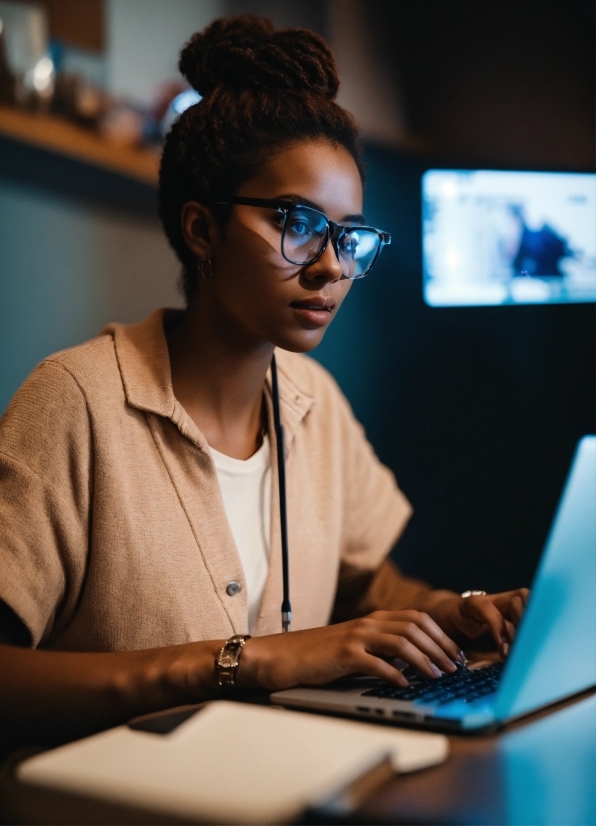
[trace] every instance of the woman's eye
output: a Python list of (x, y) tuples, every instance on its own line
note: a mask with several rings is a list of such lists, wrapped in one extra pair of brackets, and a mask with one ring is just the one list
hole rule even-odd
[(354, 256), (358, 248), (358, 238), (353, 235), (348, 235), (343, 241), (341, 245), (342, 252), (348, 255)]
[(289, 228), (293, 234), (298, 236), (309, 235), (312, 231), (310, 226), (306, 222), (302, 221), (296, 221), (291, 224)]

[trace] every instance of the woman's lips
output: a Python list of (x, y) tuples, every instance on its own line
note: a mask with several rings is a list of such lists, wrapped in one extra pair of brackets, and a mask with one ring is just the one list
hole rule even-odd
[(335, 306), (333, 299), (320, 297), (312, 297), (314, 298), (291, 302), (291, 306), (297, 316), (303, 321), (307, 322), (309, 326), (318, 327), (323, 326), (329, 322), (333, 310)]

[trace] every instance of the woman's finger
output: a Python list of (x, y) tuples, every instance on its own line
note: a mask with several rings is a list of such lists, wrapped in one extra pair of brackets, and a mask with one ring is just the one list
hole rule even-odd
[(427, 613), (414, 610), (401, 610), (397, 616), (394, 612), (376, 612), (369, 617), (379, 623), (379, 630), (389, 633), (400, 633), (404, 621), (414, 623), (439, 646), (451, 661), (465, 662), (460, 648), (456, 644)]
[(398, 636), (391, 634), (380, 634), (371, 640), (368, 649), (369, 653), (384, 657), (398, 657), (413, 666), (427, 677), (436, 679), (442, 676), (441, 668), (431, 661), (431, 658), (416, 645), (404, 636)]
[(505, 626), (507, 631), (508, 639), (511, 644), (514, 640), (516, 632), (516, 626), (505, 618)]
[(506, 625), (505, 619), (499, 610), (487, 596), (471, 596), (464, 600), (465, 604), (462, 609), (462, 613), (477, 623), (482, 622), (487, 626), (502, 656), (507, 656), (510, 640), (508, 631)]
[(418, 616), (418, 623), (423, 631), (437, 643), (446, 653), (452, 661), (465, 664), (465, 656), (459, 647), (443, 630), (427, 613), (421, 612), (417, 612)]
[(525, 608), (529, 594), (528, 589), (519, 589), (517, 590), (495, 595), (490, 597), (497, 608), (517, 626), (519, 624)]
[(521, 589), (517, 589), (516, 594), (519, 595), (522, 600), (523, 605), (525, 609), (525, 607), (528, 601), (530, 593), (530, 590), (527, 588), (519, 588)]
[(400, 671), (384, 660), (378, 657), (363, 651), (360, 656), (357, 671), (362, 674), (380, 679), (385, 680), (400, 687), (408, 687), (409, 683), (406, 677)]
[(511, 598), (504, 613), (513, 623), (516, 628), (519, 625), (524, 611), (524, 604), (520, 595), (516, 594), (511, 597)]
[[(449, 673), (455, 672), (457, 668), (453, 659), (423, 630), (414, 623), (406, 627), (402, 633), (404, 637), (427, 656), (431, 662), (435, 664), (442, 672)], [(456, 647), (457, 656), (460, 657), (459, 651)]]
[[(452, 656), (421, 627), (412, 621), (403, 621), (399, 623), (378, 623), (378, 631), (383, 634), (405, 638), (426, 655), (430, 661), (436, 665), (443, 672), (452, 673), (457, 669)], [(453, 648), (457, 658), (461, 661), (461, 655), (458, 647), (453, 644), (451, 640), (438, 629), (447, 642), (449, 650)]]

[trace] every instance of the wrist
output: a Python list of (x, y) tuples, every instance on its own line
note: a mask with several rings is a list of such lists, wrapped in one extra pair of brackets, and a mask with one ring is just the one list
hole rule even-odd
[(264, 676), (266, 669), (266, 643), (264, 644), (264, 638), (252, 638), (247, 640), (243, 648), (236, 674), (236, 683), (240, 688), (247, 689), (261, 688), (266, 687)]
[(130, 658), (115, 679), (115, 689), (123, 700), (129, 704), (134, 714), (142, 713), (139, 709), (150, 711), (188, 703), (216, 698), (219, 694), (217, 677), (215, 673), (214, 662), (225, 640), (185, 644), (143, 651), (131, 652)]
[(459, 595), (448, 590), (442, 589), (437, 589), (428, 592), (421, 601), (419, 609), (420, 610), (425, 612), (432, 616), (436, 613), (441, 606), (444, 607), (454, 599), (460, 599)]
[(429, 615), (445, 633), (452, 637), (457, 633), (457, 624), (455, 621), (455, 615), (459, 610), (458, 606), (461, 601), (461, 597), (457, 593), (442, 589), (437, 589), (432, 591), (427, 595), (420, 609)]

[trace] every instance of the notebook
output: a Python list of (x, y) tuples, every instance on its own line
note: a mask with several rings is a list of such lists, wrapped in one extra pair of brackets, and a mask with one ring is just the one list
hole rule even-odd
[(345, 815), (356, 800), (345, 793), (361, 779), (371, 778), (384, 764), (398, 772), (417, 770), (444, 761), (449, 751), (445, 736), (405, 731), (276, 708), (220, 701), (208, 705), (167, 735), (157, 734), (122, 726), (29, 758), (18, 766), (17, 777), (20, 782), (141, 809), (169, 817), (213, 823), (277, 823), (295, 820), (306, 810), (321, 809)]

